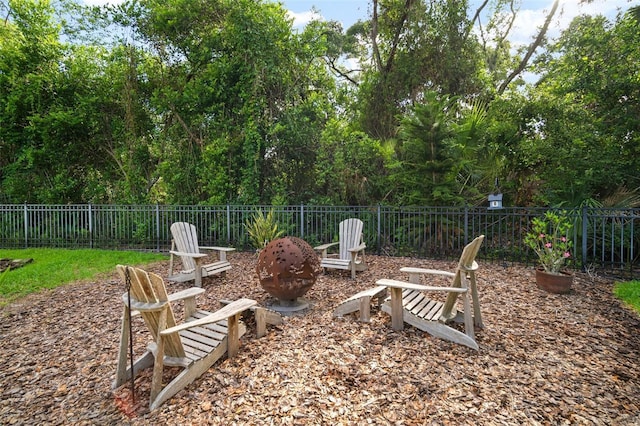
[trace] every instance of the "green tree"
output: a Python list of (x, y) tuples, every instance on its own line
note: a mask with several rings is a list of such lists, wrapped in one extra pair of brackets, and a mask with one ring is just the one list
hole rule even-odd
[(425, 91), (433, 90), (452, 95), (478, 92), (481, 88), (479, 77), (478, 44), (466, 31), (469, 24), (467, 13), (468, 2), (464, 0), (429, 2), (421, 0), (389, 0), (383, 1), (373, 0), (372, 15), (368, 24), (360, 27), (362, 31), (367, 32), (371, 55), (370, 60), (362, 60), (365, 66), (358, 94), (360, 105), (360, 118), (363, 129), (372, 136), (384, 140), (396, 136), (399, 118), (415, 102), (422, 102)]
[(100, 112), (86, 106), (94, 94), (95, 70), (89, 57), (96, 53), (84, 49), (59, 42), (61, 27), (54, 18), (55, 12), (49, 1), (15, 0), (6, 4), (7, 18), (0, 26), (0, 182), (4, 200), (12, 202), (78, 202), (84, 190), (88, 173), (95, 167), (100, 167), (104, 157), (95, 143), (95, 117)]
[(392, 173), (391, 179), (395, 183), (398, 193), (397, 199), (401, 204), (420, 205), (461, 205), (476, 197), (477, 193), (470, 181), (480, 179), (473, 176), (477, 169), (479, 142), (486, 115), (484, 103), (466, 104), (456, 97), (441, 96), (432, 91), (425, 94), (425, 102), (414, 106), (412, 113), (404, 118), (401, 124), (396, 148), (397, 160), (391, 167)]
[(386, 165), (390, 158), (389, 148), (383, 146), (376, 140), (371, 138), (361, 131), (355, 131), (342, 120), (334, 119), (329, 122), (322, 133), (319, 150), (314, 168), (316, 179), (313, 187), (315, 195), (309, 200), (315, 203), (322, 204), (353, 205), (370, 205), (379, 202), (385, 198), (389, 189), (387, 184)]
[(540, 64), (541, 82), (530, 93), (530, 105), (523, 111), (526, 122), (521, 148), (524, 155), (523, 166), (535, 171), (539, 189), (535, 202), (545, 204), (567, 204), (574, 207), (589, 199), (603, 200), (622, 188), (639, 188), (640, 184), (636, 170), (640, 170), (639, 155), (639, 115), (640, 85), (637, 78), (640, 68), (640, 53), (638, 49), (640, 33), (637, 20), (629, 14), (620, 17), (615, 24), (610, 24), (605, 17), (577, 17), (550, 50), (548, 60)]
[(169, 2), (148, 0), (141, 2), (142, 8), (129, 14), (135, 21), (143, 41), (152, 48), (162, 65), (160, 72), (152, 77), (155, 88), (150, 101), (157, 114), (165, 155), (158, 168), (170, 202), (189, 203), (232, 201), (248, 203), (269, 202), (275, 198), (295, 198), (305, 191), (300, 184), (312, 181), (311, 171), (321, 126), (332, 110), (327, 98), (333, 85), (319, 59), (316, 44), (309, 43), (309, 38), (319, 34), (293, 34), (283, 8), (278, 4), (253, 0), (200, 2), (178, 0)]

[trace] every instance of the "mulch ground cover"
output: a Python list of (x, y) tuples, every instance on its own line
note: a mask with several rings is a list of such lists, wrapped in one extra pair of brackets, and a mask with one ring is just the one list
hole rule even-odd
[[(345, 297), (372, 286), (378, 278), (406, 278), (398, 271), (402, 265), (454, 270), (455, 262), (367, 255), (370, 268), (352, 280), (347, 272), (333, 271), (321, 276), (304, 298), (311, 304), (305, 312), (286, 316), (282, 325), (269, 327), (266, 337), (256, 339), (254, 318), (247, 316), (248, 333), (242, 338), (239, 356), (222, 360), (154, 412), (147, 411), (151, 378), (147, 372), (135, 381), (136, 403), (131, 402), (128, 385), (112, 391), (120, 332), (124, 285), (114, 273), (95, 282), (78, 283), (29, 296), (1, 309), (0, 318), (0, 424), (100, 424), (181, 425), (198, 424), (229, 425), (507, 425), (640, 425), (640, 319), (612, 296), (613, 279), (577, 273), (571, 294), (553, 295), (536, 288), (533, 269), (517, 265), (482, 263), (478, 280), (484, 329), (475, 331), (480, 351), (435, 338), (410, 326), (399, 332), (392, 330), (390, 317), (373, 306), (371, 323), (360, 323), (354, 315), (333, 319), (332, 311)], [(220, 299), (254, 298), (264, 307), (274, 301), (260, 286), (254, 273), (256, 255), (249, 253), (232, 253), (233, 268), (225, 277), (204, 278), (205, 295), (198, 298), (199, 307), (214, 311)], [(140, 356), (149, 337), (140, 317), (134, 321), (135, 353)], [(167, 277), (168, 261), (152, 265), (146, 269)], [(167, 284), (169, 292), (185, 289), (188, 284)]]

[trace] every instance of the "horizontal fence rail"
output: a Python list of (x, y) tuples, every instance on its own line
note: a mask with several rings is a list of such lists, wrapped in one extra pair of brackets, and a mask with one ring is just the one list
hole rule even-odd
[[(364, 235), (367, 251), (383, 255), (457, 259), (464, 245), (482, 233), (486, 237), (479, 256), (487, 260), (531, 264), (536, 262), (535, 254), (523, 242), (533, 217), (544, 215), (546, 208), (507, 208), (495, 210), (466, 207), (319, 206), (307, 205), (272, 206), (260, 205), (171, 206), (165, 205), (12, 205), (0, 205), (0, 248), (56, 247), (61, 248), (99, 248), (167, 252), (171, 245), (170, 224), (180, 221), (192, 222), (198, 230), (200, 244), (204, 246), (221, 245), (232, 246), (240, 250), (252, 250), (245, 225), (255, 213), (273, 211), (279, 227), (287, 235), (300, 237), (313, 246), (338, 240), (338, 224), (346, 218), (357, 217), (364, 221)], [(640, 227), (640, 209), (581, 208), (567, 212), (573, 221), (573, 267), (587, 271), (607, 271), (616, 275), (634, 278), (639, 275)]]

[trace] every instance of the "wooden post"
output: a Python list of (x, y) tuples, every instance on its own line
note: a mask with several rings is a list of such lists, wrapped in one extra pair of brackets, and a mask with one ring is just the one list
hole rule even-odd
[(195, 286), (200, 287), (202, 287), (202, 266), (201, 264), (202, 258), (195, 258), (195, 268), (194, 272), (195, 276), (194, 282), (195, 280)]
[(228, 338), (227, 336), (228, 344), (228, 358), (234, 357), (239, 351), (239, 326), (240, 312), (228, 318)]
[(392, 321), (392, 329), (398, 331), (403, 330), (404, 326), (403, 311), (402, 296), (403, 288), (393, 287), (391, 289), (391, 299)]

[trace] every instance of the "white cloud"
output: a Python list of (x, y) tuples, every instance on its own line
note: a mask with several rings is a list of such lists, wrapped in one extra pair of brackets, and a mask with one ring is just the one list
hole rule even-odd
[(289, 18), (293, 19), (293, 27), (296, 28), (304, 27), (305, 25), (314, 20), (323, 20), (322, 15), (312, 11), (308, 11), (297, 13), (290, 10), (287, 13)]
[[(596, 0), (588, 4), (581, 4), (581, 0), (562, 0), (558, 9), (550, 25), (548, 33), (548, 38), (553, 39), (557, 38), (560, 34), (562, 30), (566, 29), (575, 17), (583, 14), (594, 15), (605, 15), (609, 20), (613, 21), (620, 10), (624, 11), (633, 6), (640, 4), (640, 1), (622, 0)], [(542, 26), (553, 3), (553, 0), (548, 0), (544, 7), (535, 9), (527, 6), (528, 1), (525, 0), (522, 8), (518, 13), (512, 32), (510, 39), (514, 45), (530, 44)]]

